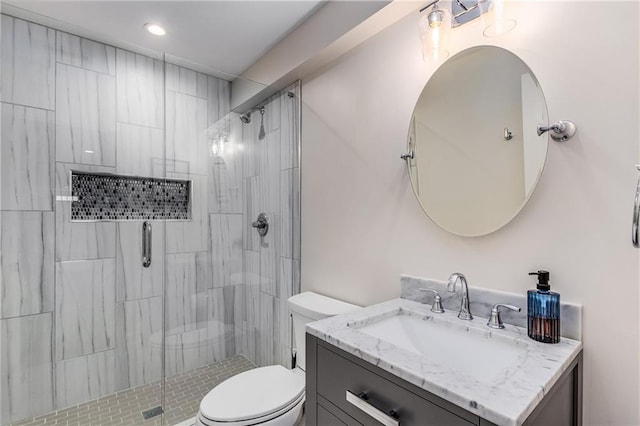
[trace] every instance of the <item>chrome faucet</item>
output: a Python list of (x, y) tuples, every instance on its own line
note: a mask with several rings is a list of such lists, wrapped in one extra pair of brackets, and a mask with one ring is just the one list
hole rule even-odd
[(435, 313), (444, 313), (445, 311), (442, 306), (441, 301), (441, 297), (437, 291), (432, 289), (424, 288), (419, 288), (418, 290), (422, 292), (428, 292), (434, 295), (431, 311)]
[(463, 320), (472, 320), (473, 318), (471, 313), (469, 304), (468, 285), (465, 276), (461, 273), (456, 272), (452, 274), (449, 278), (447, 288), (448, 291), (454, 293), (458, 279), (461, 283), (462, 289), (462, 297), (460, 309), (458, 317)]

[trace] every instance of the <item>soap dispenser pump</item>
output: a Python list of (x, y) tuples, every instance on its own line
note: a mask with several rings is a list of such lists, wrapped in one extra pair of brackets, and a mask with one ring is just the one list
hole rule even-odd
[(558, 343), (560, 340), (560, 294), (550, 291), (549, 279), (550, 273), (544, 270), (537, 270), (539, 271), (529, 273), (529, 275), (538, 275), (537, 289), (527, 291), (528, 321), (528, 333), (529, 337), (537, 341), (545, 343)]

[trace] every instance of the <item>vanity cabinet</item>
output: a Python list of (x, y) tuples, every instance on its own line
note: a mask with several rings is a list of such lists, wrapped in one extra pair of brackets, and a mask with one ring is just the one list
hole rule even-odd
[[(459, 426), (471, 425), (488, 426), (494, 424), (462, 408), (428, 392), (307, 333), (306, 338), (306, 408), (305, 421), (307, 426), (362, 425), (398, 424), (404, 426), (440, 426), (444, 425)], [(543, 399), (523, 425), (565, 426), (581, 424), (582, 376), (581, 352), (547, 395)], [(379, 422), (374, 416), (380, 416)]]

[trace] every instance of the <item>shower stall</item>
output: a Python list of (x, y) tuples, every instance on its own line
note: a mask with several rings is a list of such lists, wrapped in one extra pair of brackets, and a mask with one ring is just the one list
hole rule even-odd
[(45, 425), (55, 420), (70, 425), (146, 424), (174, 425), (195, 416), (202, 396), (223, 379), (256, 366), (276, 364), (292, 367), (291, 327), (286, 298), (299, 291), (300, 249), (299, 181), (300, 87), (297, 82), (256, 104), (250, 111), (231, 111), (231, 96), (237, 79), (204, 73), (176, 64), (163, 55), (147, 56), (7, 15), (2, 15), (0, 206), (0, 425)]

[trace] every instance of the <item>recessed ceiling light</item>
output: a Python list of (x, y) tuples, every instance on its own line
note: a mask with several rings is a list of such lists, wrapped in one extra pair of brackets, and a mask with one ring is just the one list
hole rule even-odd
[(164, 36), (166, 33), (165, 29), (159, 25), (147, 23), (144, 27), (148, 32), (154, 35), (159, 36)]

